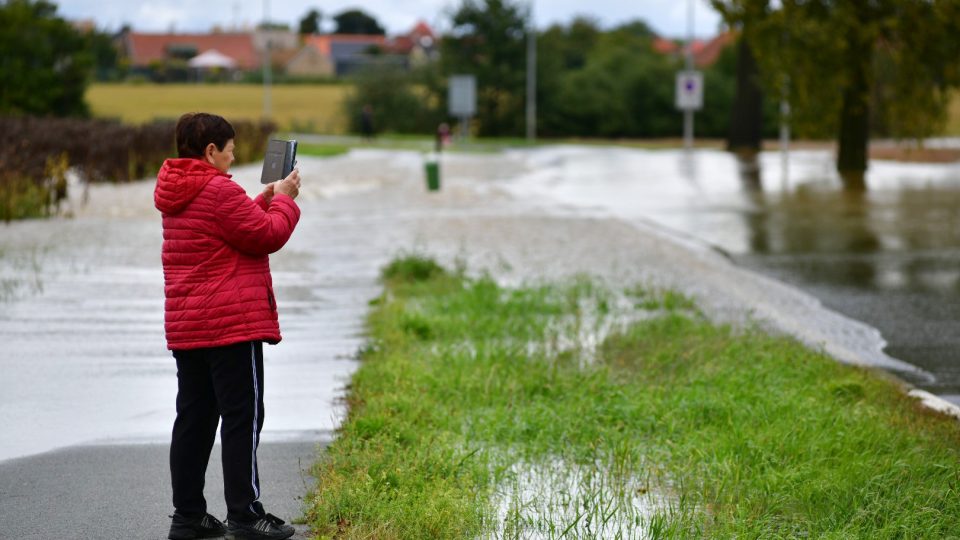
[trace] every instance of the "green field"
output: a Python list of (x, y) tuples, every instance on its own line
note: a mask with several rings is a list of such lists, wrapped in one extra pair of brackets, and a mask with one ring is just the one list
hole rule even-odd
[[(202, 111), (219, 114), (229, 119), (259, 119), (263, 116), (264, 99), (262, 86), (249, 84), (224, 85), (204, 84), (92, 84), (85, 95), (94, 116), (104, 118), (118, 118), (127, 123), (143, 123), (159, 118), (176, 118), (185, 112)], [(282, 130), (327, 133), (345, 133), (347, 123), (341, 108), (341, 103), (351, 89), (349, 85), (317, 85), (276, 85), (271, 88), (272, 118)]]

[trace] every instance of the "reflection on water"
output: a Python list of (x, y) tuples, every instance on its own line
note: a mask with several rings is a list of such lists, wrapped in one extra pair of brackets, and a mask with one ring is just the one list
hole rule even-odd
[(960, 176), (953, 167), (952, 176), (957, 182), (916, 182), (906, 178), (898, 185), (889, 183), (871, 191), (851, 191), (824, 187), (822, 183), (795, 185), (792, 189), (765, 191), (759, 177), (759, 167), (740, 164), (742, 195), (750, 208), (738, 212), (747, 238), (727, 248), (745, 245), (747, 250), (729, 250), (736, 261), (798, 285), (818, 296), (827, 306), (879, 328), (889, 344), (887, 353), (930, 370), (938, 381), (927, 387), (957, 402), (960, 395), (960, 341), (956, 331), (960, 316)]
[(867, 175), (868, 191), (844, 192), (830, 151), (806, 150), (791, 152), (786, 163), (780, 152), (765, 152), (742, 159), (725, 152), (699, 149), (690, 154), (677, 150), (656, 151), (557, 147), (531, 152), (528, 162), (536, 172), (521, 179), (513, 189), (522, 197), (545, 197), (563, 204), (627, 218), (654, 222), (722, 249), (737, 263), (792, 284), (818, 298), (827, 307), (879, 329), (887, 343), (886, 353), (931, 372), (937, 380), (920, 386), (960, 403), (960, 246), (960, 164), (925, 164), (873, 161)]

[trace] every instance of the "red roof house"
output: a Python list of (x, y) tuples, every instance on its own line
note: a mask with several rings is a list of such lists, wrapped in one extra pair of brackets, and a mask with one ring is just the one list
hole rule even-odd
[(213, 50), (235, 61), (238, 68), (244, 70), (257, 69), (261, 64), (261, 59), (254, 47), (253, 38), (250, 33), (171, 34), (156, 34), (129, 32), (123, 37), (123, 47), (132, 67), (147, 67), (154, 63), (175, 58), (189, 59), (200, 54)]
[[(724, 48), (734, 43), (736, 39), (735, 33), (729, 31), (720, 34), (707, 41), (695, 39), (692, 44), (692, 49), (694, 65), (700, 68), (708, 67), (716, 62)], [(681, 57), (686, 54), (685, 44), (660, 37), (656, 37), (653, 42), (653, 49), (661, 54), (674, 55)]]

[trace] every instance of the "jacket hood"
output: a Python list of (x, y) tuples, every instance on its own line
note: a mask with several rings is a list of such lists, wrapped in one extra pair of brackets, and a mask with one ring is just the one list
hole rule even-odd
[(188, 205), (200, 192), (209, 180), (217, 176), (232, 177), (228, 174), (224, 173), (206, 161), (190, 158), (166, 159), (158, 174), (154, 195), (155, 207), (160, 211), (167, 214), (176, 214)]

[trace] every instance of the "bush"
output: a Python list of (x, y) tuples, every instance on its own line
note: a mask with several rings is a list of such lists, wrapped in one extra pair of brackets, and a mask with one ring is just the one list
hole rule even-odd
[(378, 67), (356, 74), (354, 90), (344, 101), (344, 114), (349, 119), (349, 128), (351, 132), (361, 132), (361, 111), (366, 104), (373, 108), (373, 126), (375, 132), (412, 133), (433, 133), (439, 123), (446, 119), (436, 106), (432, 107), (426, 91), (415, 84), (415, 75), (393, 67)]
[[(176, 154), (174, 139), (175, 121), (165, 120), (137, 126), (124, 125), (116, 121), (69, 118), (22, 117), (0, 117), (0, 217), (6, 220), (43, 215), (49, 205), (66, 196), (64, 175), (66, 168), (73, 168), (85, 182), (123, 182), (154, 175), (165, 159)], [(276, 128), (271, 122), (232, 121), (239, 143), (235, 154), (238, 164), (262, 159), (269, 136)]]
[(43, 186), (26, 179), (9, 175), (5, 173), (0, 173), (0, 219), (6, 222), (17, 219), (46, 216), (49, 206), (49, 191)]
[(381, 271), (381, 281), (392, 283), (413, 283), (426, 281), (447, 275), (447, 271), (433, 259), (416, 253), (399, 256)]

